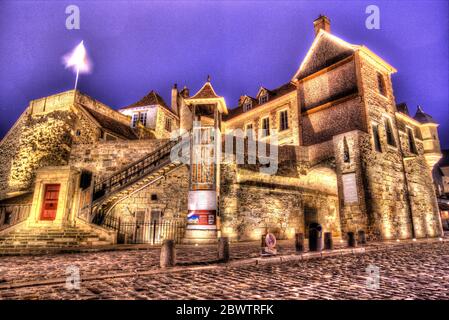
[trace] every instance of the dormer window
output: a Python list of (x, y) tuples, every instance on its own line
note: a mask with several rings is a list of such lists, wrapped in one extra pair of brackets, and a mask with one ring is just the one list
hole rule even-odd
[(248, 101), (244, 103), (243, 107), (243, 111), (245, 112), (250, 110), (251, 108), (252, 110), (252, 101)]
[(268, 94), (266, 93), (264, 94), (262, 94), (259, 98), (259, 104), (262, 104), (267, 102), (268, 100)]
[(139, 119), (140, 123), (145, 127), (146, 127), (147, 119), (147, 114), (146, 112), (142, 112), (141, 114), (140, 112)]
[(132, 128), (135, 128), (137, 125), (137, 123), (139, 119), (139, 115), (138, 113), (134, 113), (132, 116)]

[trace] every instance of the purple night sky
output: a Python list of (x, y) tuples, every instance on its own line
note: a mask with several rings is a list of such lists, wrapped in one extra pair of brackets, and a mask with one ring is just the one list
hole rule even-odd
[[(152, 89), (160, 93), (169, 105), (171, 85), (176, 82), (179, 87), (188, 86), (192, 93), (197, 91), (210, 73), (216, 92), (224, 96), (229, 107), (234, 107), (240, 95), (247, 94), (254, 96), (261, 85), (271, 89), (289, 81), (304, 57), (313, 40), (313, 21), (321, 12), (331, 19), (332, 33), (352, 43), (365, 45), (399, 70), (392, 78), (397, 102), (407, 102), (413, 116), (418, 103), (440, 123), (440, 136), (443, 148), (449, 148), (448, 9), (448, 1), (299, 1), (289, 2), (275, 1), (189, 2), (115, 1), (4, 1), (0, 2), (0, 107), (2, 114), (0, 121), (0, 138), (4, 135), (25, 108), (30, 100), (71, 89), (74, 84), (74, 74), (62, 65), (61, 58), (83, 39), (93, 64), (93, 73), (80, 76), (79, 90), (115, 108), (135, 102)], [(81, 30), (67, 30), (65, 26), (65, 7), (71, 4), (79, 5), (81, 13)], [(380, 8), (380, 30), (368, 30), (365, 26), (365, 7), (373, 4)]]

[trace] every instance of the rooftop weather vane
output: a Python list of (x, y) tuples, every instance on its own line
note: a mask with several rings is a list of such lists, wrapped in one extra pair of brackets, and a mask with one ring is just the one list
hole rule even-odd
[(81, 73), (89, 73), (91, 68), (91, 64), (87, 56), (86, 48), (85, 48), (82, 40), (73, 51), (68, 54), (64, 56), (64, 63), (66, 68), (70, 68), (76, 73), (75, 84), (74, 88), (76, 91), (79, 75)]

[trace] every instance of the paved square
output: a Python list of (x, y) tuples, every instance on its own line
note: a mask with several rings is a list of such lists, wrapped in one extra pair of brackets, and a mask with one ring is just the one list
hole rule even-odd
[[(449, 299), (449, 242), (434, 242), (432, 243), (417, 243), (412, 246), (401, 247), (370, 251), (364, 254), (329, 257), (317, 259), (261, 265), (234, 266), (230, 267), (214, 265), (196, 268), (187, 267), (192, 261), (189, 257), (197, 257), (201, 261), (214, 256), (214, 247), (186, 247), (183, 254), (179, 248), (179, 259), (184, 266), (181, 271), (171, 272), (161, 272), (145, 275), (113, 277), (113, 273), (157, 271), (158, 249), (75, 254), (34, 257), (0, 257), (0, 267), (3, 271), (1, 285), (26, 281), (39, 281), (64, 276), (67, 265), (76, 265), (80, 267), (81, 279), (80, 290), (67, 290), (64, 283), (45, 285), (37, 283), (28, 287), (10, 289), (4, 288), (0, 289), (0, 298), (5, 299)], [(253, 244), (240, 245), (232, 245), (234, 259), (257, 255), (257, 246)], [(367, 266), (372, 264), (380, 268), (379, 289), (371, 289), (367, 287)], [(110, 275), (108, 279), (87, 280), (83, 281), (83, 277), (97, 275)], [(282, 250), (285, 254), (292, 250), (291, 244), (285, 243)]]

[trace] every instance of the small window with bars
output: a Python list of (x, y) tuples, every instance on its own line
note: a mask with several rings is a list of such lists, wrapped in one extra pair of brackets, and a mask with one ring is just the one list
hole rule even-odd
[(288, 121), (288, 111), (286, 110), (280, 112), (280, 131), (283, 131), (288, 129), (289, 128)]
[(389, 118), (385, 118), (385, 128), (387, 140), (387, 143), (392, 146), (396, 146), (396, 142), (394, 137), (392, 123), (391, 125), (391, 121)]
[(167, 117), (165, 120), (165, 130), (171, 132), (172, 128), (172, 119)]
[(262, 119), (262, 137), (265, 137), (270, 135), (270, 129), (269, 118), (267, 117)]

